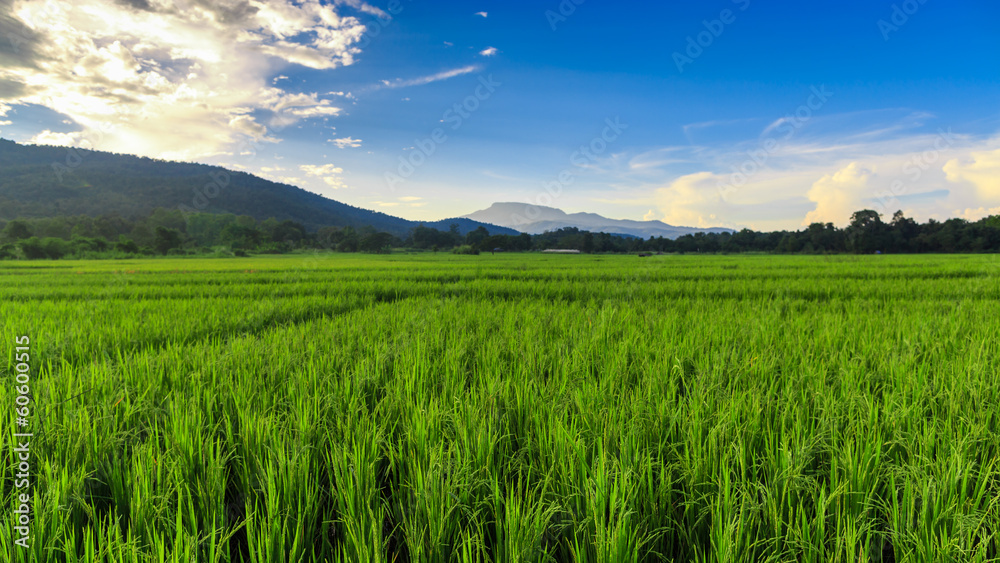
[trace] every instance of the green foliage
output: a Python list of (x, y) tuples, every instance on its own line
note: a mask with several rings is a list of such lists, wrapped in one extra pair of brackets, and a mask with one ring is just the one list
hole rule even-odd
[(172, 251), (180, 248), (183, 242), (181, 232), (175, 229), (168, 228), (161, 226), (157, 226), (155, 232), (153, 243), (153, 248), (160, 254), (167, 254)]
[(41, 240), (37, 237), (32, 236), (19, 242), (18, 246), (26, 259), (33, 260), (46, 258), (47, 254), (42, 244)]
[(436, 251), (468, 246), (479, 252), (572, 249), (588, 253), (724, 253), (833, 254), (847, 252), (863, 254), (982, 252), (1000, 252), (1000, 222), (993, 216), (973, 223), (960, 219), (920, 224), (897, 211), (886, 224), (875, 211), (865, 210), (854, 213), (850, 226), (842, 230), (830, 223), (815, 223), (800, 231), (753, 232), (747, 228), (735, 233), (698, 233), (673, 239), (653, 238), (645, 239), (565, 228), (536, 235), (491, 234), (486, 227), (473, 228), (464, 237), (458, 224), (452, 224), (447, 232), (417, 224), (404, 239), (370, 226), (328, 226), (311, 233), (303, 224), (272, 218), (259, 222), (249, 215), (186, 213), (157, 208), (150, 216), (128, 219), (109, 214), (94, 219), (84, 216), (16, 220), (6, 224), (3, 239), (22, 248), (27, 238), (15, 238), (31, 232), (40, 239), (54, 238), (71, 241), (69, 247), (60, 251), (59, 243), (50, 243), (50, 251), (36, 249), (37, 243), (28, 243), (28, 251), (7, 252), (6, 257), (35, 259), (55, 256), (78, 258), (124, 257), (130, 254), (212, 254), (214, 247), (225, 246), (229, 253), (238, 250), (245, 254), (280, 254), (324, 249), (340, 252), (389, 253), (394, 247)]
[(17, 241), (29, 238), (33, 235), (31, 228), (23, 221), (11, 221), (4, 227), (3, 234), (4, 241)]
[(4, 243), (0, 245), (0, 260), (15, 259), (19, 257), (19, 250), (16, 244), (12, 243)]
[(373, 253), (378, 253), (382, 254), (391, 252), (392, 243), (394, 242), (394, 238), (391, 234), (376, 232), (367, 235), (359, 241), (359, 249), (364, 252)]
[[(292, 221), (312, 232), (329, 225), (360, 227), (371, 225), (378, 230), (402, 237), (418, 223), (371, 210), (350, 206), (292, 186), (273, 182), (248, 174), (206, 165), (167, 161), (89, 150), (19, 144), (0, 138), (0, 221), (27, 218), (37, 219), (60, 216), (85, 216), (90, 218), (92, 231), (83, 226), (76, 234), (61, 221), (33, 234), (40, 237), (100, 236), (109, 240), (129, 232), (120, 230), (116, 219), (150, 217), (149, 236), (160, 226), (185, 232), (185, 222), (192, 214), (230, 214), (261, 222), (273, 217), (279, 222)], [(466, 218), (427, 224), (445, 231), (454, 221), (464, 233), (481, 225)], [(53, 163), (67, 162), (68, 150), (73, 150), (74, 166), (54, 169)], [(153, 243), (138, 236), (130, 236), (142, 247)], [(273, 242), (283, 242), (291, 233), (285, 232)], [(512, 235), (514, 230), (494, 229)], [(199, 240), (198, 245), (209, 245), (207, 240)]]
[(135, 254), (139, 253), (139, 248), (134, 241), (128, 238), (121, 234), (115, 244), (115, 249), (118, 251), (131, 254)]

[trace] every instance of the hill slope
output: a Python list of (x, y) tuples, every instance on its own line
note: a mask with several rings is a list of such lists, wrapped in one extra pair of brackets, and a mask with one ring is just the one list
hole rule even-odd
[(341, 203), (290, 185), (269, 181), (248, 173), (231, 171), (207, 165), (164, 161), (127, 155), (61, 147), (22, 145), (0, 138), (0, 219), (78, 215), (98, 216), (115, 213), (125, 217), (145, 216), (157, 207), (214, 213), (229, 213), (252, 216), (259, 221), (272, 217), (280, 220), (294, 220), (313, 230), (326, 226), (372, 226), (379, 230), (402, 236), (419, 224), (444, 230), (455, 222), (463, 234), (483, 225), (493, 234), (518, 234), (515, 230), (481, 223), (464, 217), (433, 222), (417, 222)]
[(556, 208), (512, 202), (494, 203), (491, 207), (463, 216), (469, 219), (512, 228), (531, 234), (538, 234), (567, 227), (575, 227), (586, 231), (623, 234), (646, 238), (653, 236), (674, 239), (682, 235), (703, 232), (734, 232), (730, 229), (722, 228), (700, 228), (673, 226), (659, 221), (642, 221), (610, 219), (594, 213), (578, 213), (568, 214)]

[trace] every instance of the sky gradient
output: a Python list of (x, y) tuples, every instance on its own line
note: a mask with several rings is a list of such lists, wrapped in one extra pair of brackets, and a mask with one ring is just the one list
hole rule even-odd
[(497, 201), (517, 201), (631, 219), (658, 219), (674, 225), (796, 230), (815, 221), (846, 225), (852, 211), (869, 207), (889, 215), (898, 209), (919, 220), (1000, 215), (1000, 4), (982, 1), (909, 0), (905, 2), (721, 0), (656, 4), (594, 0), (431, 2), (193, 0), (0, 0), (0, 136), (20, 142), (77, 146), (161, 158), (219, 164), (299, 186), (346, 203), (421, 221), (467, 214)]

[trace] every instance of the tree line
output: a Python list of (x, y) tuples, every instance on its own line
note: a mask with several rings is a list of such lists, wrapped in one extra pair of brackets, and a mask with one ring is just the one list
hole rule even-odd
[(674, 239), (651, 237), (647, 239), (609, 233), (594, 233), (571, 227), (541, 234), (493, 235), (483, 226), (462, 235), (457, 224), (444, 231), (418, 224), (404, 238), (369, 227), (323, 227), (312, 233), (297, 221), (272, 219), (260, 221), (245, 215), (183, 212), (159, 207), (147, 216), (131, 219), (116, 214), (19, 219), (0, 223), (0, 259), (114, 258), (159, 255), (220, 255), (277, 254), (313, 249), (347, 252), (388, 253), (395, 248), (475, 254), (483, 252), (573, 249), (586, 253), (629, 253), (633, 252), (708, 253), (918, 253), (1000, 252), (1000, 216), (992, 216), (973, 222), (958, 218), (920, 223), (897, 212), (887, 222), (874, 210), (855, 211), (848, 226), (840, 229), (831, 223), (813, 223), (803, 230), (762, 232), (745, 229), (737, 232), (688, 234)]

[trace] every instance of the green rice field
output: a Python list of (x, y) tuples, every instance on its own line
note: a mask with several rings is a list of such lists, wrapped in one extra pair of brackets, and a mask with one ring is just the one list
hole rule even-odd
[[(980, 562), (1000, 560), (1000, 264), (995, 256), (577, 256), (526, 254), (357, 256), (328, 254), (244, 258), (4, 263), (0, 265), (3, 441), (0, 560), (47, 562), (654, 562)], [(17, 485), (22, 441), (14, 432), (30, 432), (30, 485)], [(18, 373), (30, 375), (27, 426), (17, 425)], [(30, 496), (29, 547), (19, 547), (18, 512), (24, 492)], [(20, 336), (30, 337), (27, 362), (15, 357)]]

